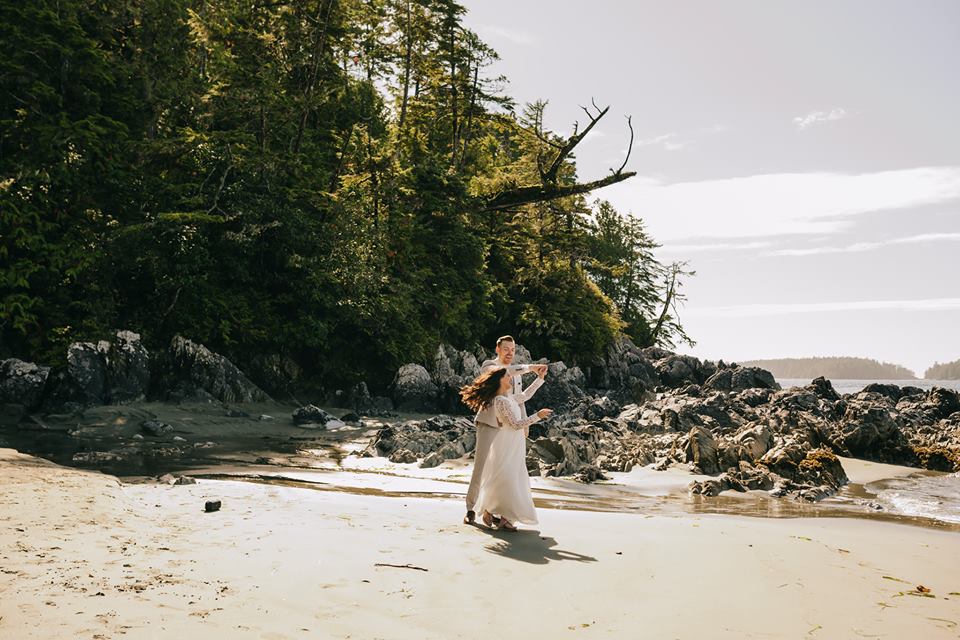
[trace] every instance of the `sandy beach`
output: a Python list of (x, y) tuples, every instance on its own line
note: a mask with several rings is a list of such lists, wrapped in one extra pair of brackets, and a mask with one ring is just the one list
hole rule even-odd
[[(956, 532), (851, 518), (763, 518), (723, 515), (619, 513), (539, 508), (540, 526), (513, 535), (461, 525), (462, 505), (457, 497), (386, 496), (235, 481), (200, 480), (195, 485), (124, 484), (109, 475), (67, 468), (3, 448), (0, 459), (0, 638), (479, 638), (496, 633), (505, 637), (793, 638), (900, 637), (956, 638), (960, 621), (960, 536)], [(222, 499), (222, 510), (204, 514), (207, 499)]]

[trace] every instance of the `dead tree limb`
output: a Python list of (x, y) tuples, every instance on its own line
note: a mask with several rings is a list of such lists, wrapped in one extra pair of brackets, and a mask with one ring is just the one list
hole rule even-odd
[[(539, 150), (537, 157), (537, 169), (541, 184), (520, 186), (487, 196), (480, 206), (480, 211), (491, 211), (512, 209), (526, 204), (549, 201), (564, 197), (583, 194), (607, 186), (618, 183), (637, 174), (624, 171), (630, 157), (634, 140), (634, 134), (631, 117), (627, 117), (630, 139), (625, 159), (618, 169), (601, 179), (579, 184), (560, 184), (559, 179), (559, 171), (575, 148), (589, 133), (593, 128), (609, 111), (610, 107), (600, 108), (595, 101), (590, 101), (596, 113), (581, 105), (589, 120), (589, 124), (580, 131), (578, 122), (574, 123), (573, 132), (566, 140), (560, 141), (550, 138), (543, 130), (541, 111), (527, 129), (541, 142), (549, 148)], [(550, 149), (557, 153), (548, 164), (547, 156)]]
[(544, 202), (564, 197), (578, 195), (620, 182), (634, 176), (636, 172), (623, 172), (618, 174), (612, 174), (600, 179), (586, 183), (566, 185), (534, 185), (521, 187), (500, 193), (486, 201), (482, 209), (483, 211), (504, 210), (536, 202)]

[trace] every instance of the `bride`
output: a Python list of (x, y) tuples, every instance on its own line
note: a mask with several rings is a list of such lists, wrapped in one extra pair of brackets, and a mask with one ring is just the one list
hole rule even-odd
[(493, 522), (493, 514), (500, 514), (499, 528), (508, 531), (517, 531), (513, 523), (538, 524), (533, 502), (526, 462), (526, 438), (529, 432), (529, 425), (553, 414), (551, 409), (542, 409), (529, 418), (522, 418), (520, 407), (512, 393), (512, 381), (505, 368), (499, 367), (483, 373), (472, 383), (461, 390), (461, 397), (466, 405), (476, 412), (494, 403), (499, 428), (490, 446), (488, 457), (481, 476), (479, 493), (476, 509), (482, 513), (483, 522), (490, 527)]

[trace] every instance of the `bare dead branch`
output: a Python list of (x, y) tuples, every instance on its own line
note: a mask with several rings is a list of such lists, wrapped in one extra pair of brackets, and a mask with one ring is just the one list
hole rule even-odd
[(634, 139), (634, 131), (632, 127), (632, 116), (628, 116), (626, 117), (630, 133), (630, 139), (626, 156), (621, 166), (616, 170), (615, 174), (620, 174), (626, 166), (629, 160), (632, 150)]
[(569, 185), (560, 185), (553, 183), (525, 186), (500, 193), (489, 199), (481, 207), (480, 211), (506, 210), (526, 204), (537, 202), (543, 202), (569, 196), (578, 195), (620, 182), (634, 176), (636, 172), (625, 172), (617, 174), (611, 174), (601, 179), (585, 183)]
[(556, 182), (558, 172), (563, 163), (577, 145), (590, 131), (609, 110), (609, 106), (599, 112), (595, 118), (585, 107), (582, 107), (589, 117), (590, 122), (582, 131), (573, 133), (562, 146), (558, 148), (558, 152), (551, 165), (545, 173), (543, 179), (548, 182)]

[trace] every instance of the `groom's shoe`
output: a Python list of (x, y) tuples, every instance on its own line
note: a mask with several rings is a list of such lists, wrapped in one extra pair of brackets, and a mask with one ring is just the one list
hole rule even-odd
[(471, 510), (468, 510), (465, 515), (463, 521), (464, 524), (472, 525), (475, 524), (475, 520), (476, 516), (475, 511)]

